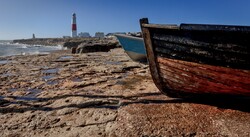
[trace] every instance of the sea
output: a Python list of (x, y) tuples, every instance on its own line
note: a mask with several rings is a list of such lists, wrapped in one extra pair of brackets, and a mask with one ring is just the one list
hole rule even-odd
[(60, 50), (61, 50), (64, 48), (60, 45), (51, 46), (35, 45), (29, 45), (16, 43), (12, 43), (12, 41), (6, 40), (0, 40), (0, 57), (3, 56), (23, 55), (43, 54), (48, 54), (53, 51)]

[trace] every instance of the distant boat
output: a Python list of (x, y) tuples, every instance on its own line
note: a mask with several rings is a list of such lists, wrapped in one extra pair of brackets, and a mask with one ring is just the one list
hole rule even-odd
[(201, 95), (212, 95), (246, 96), (250, 96), (250, 26), (239, 26), (219, 25), (185, 24), (181, 24), (180, 26), (174, 25), (165, 25), (149, 24), (147, 18), (142, 18), (140, 22), (150, 68), (151, 74), (154, 82), (161, 92), (165, 93), (169, 96), (174, 97), (181, 97)]
[(138, 62), (147, 62), (146, 53), (144, 45), (143, 38), (139, 37), (132, 36), (121, 34), (116, 34), (115, 36), (117, 37), (119, 41), (123, 48), (131, 59)]

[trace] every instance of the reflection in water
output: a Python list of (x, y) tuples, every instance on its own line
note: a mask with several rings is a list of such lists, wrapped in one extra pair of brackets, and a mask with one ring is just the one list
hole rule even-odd
[(53, 68), (55, 69), (50, 69), (42, 70), (42, 73), (49, 74), (56, 73), (60, 70), (57, 68)]
[(107, 64), (112, 65), (121, 65), (123, 63), (116, 61), (106, 61), (103, 63)]
[(59, 59), (59, 60), (70, 59), (75, 58), (72, 56), (61, 56)]
[(47, 84), (50, 85), (57, 85), (58, 83), (58, 81), (48, 81)]
[(3, 64), (7, 64), (8, 62), (8, 60), (0, 60), (0, 65)]
[(45, 81), (47, 81), (55, 76), (51, 75), (46, 75), (48, 76), (44, 76), (41, 78)]

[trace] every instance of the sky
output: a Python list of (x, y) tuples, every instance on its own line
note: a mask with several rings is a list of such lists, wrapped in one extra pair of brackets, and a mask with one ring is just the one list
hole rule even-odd
[(72, 13), (76, 12), (77, 20), (77, 32), (88, 32), (93, 36), (97, 32), (103, 32), (106, 34), (112, 32), (136, 32), (140, 31), (139, 20), (141, 18), (147, 17), (150, 23), (163, 24), (176, 24), (185, 23), (208, 24), (244, 25), (250, 26), (250, 0), (0, 0), (0, 40), (7, 40), (31, 38), (33, 33), (40, 38), (52, 38), (66, 36), (70, 36), (71, 28), (71, 23)]

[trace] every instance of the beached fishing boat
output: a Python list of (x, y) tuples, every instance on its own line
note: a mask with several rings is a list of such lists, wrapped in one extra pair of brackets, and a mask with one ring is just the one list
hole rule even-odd
[(165, 93), (169, 96), (174, 97), (180, 97), (202, 95), (217, 95), (250, 96), (250, 26), (207, 25), (191, 24), (171, 25), (148, 24), (148, 18), (142, 18), (140, 22), (150, 68), (151, 74), (155, 84), (161, 92)]
[(131, 59), (135, 61), (142, 62), (146, 62), (147, 60), (146, 56), (146, 52), (143, 40), (143, 38), (139, 37), (132, 36), (123, 34), (116, 34), (115, 36), (117, 37), (119, 41), (123, 48)]

